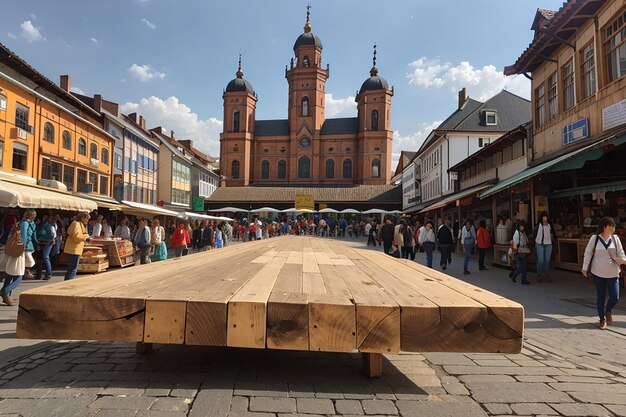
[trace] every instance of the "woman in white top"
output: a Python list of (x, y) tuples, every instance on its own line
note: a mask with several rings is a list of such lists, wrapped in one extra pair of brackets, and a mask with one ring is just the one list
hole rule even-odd
[(159, 261), (167, 259), (167, 250), (166, 245), (164, 240), (166, 235), (164, 227), (160, 225), (160, 219), (157, 217), (155, 217), (152, 222), (153, 228), (152, 226), (151, 235), (152, 239), (151, 243), (154, 247), (154, 252), (153, 261)]
[(128, 226), (128, 219), (127, 217), (123, 217), (120, 224), (116, 227), (114, 234), (124, 239), (130, 240), (131, 236), (130, 228)]
[(539, 222), (536, 226), (534, 232), (536, 253), (537, 255), (537, 266), (538, 282), (546, 281), (551, 282), (550, 278), (548, 276), (551, 256), (553, 251), (553, 243), (555, 243), (556, 237), (555, 230), (551, 223), (547, 212), (541, 213)]
[[(584, 277), (592, 277), (597, 288), (597, 307), (600, 329), (604, 329), (612, 323), (612, 311), (619, 299), (619, 282), (620, 265), (626, 265), (626, 256), (619, 237), (614, 234), (616, 225), (613, 219), (609, 217), (605, 217), (599, 220), (597, 234), (591, 237), (585, 250), (582, 272)], [(605, 298), (607, 287), (609, 292), (609, 299), (605, 306)]]
[(106, 238), (111, 238), (113, 234), (111, 226), (108, 224), (108, 220), (105, 218), (103, 218), (101, 222), (102, 232), (102, 236), (104, 236)]
[(516, 269), (508, 275), (515, 283), (517, 275), (520, 274), (522, 279), (521, 284), (524, 285), (529, 285), (530, 283), (527, 278), (528, 268), (528, 257), (531, 252), (529, 245), (529, 240), (525, 230), (525, 222), (520, 222), (517, 227), (517, 229), (514, 233), (511, 243), (512, 248), (515, 252)]
[(433, 260), (433, 252), (435, 248), (435, 244), (436, 238), (435, 234), (433, 230), (433, 224), (429, 221), (420, 229), (419, 238), (419, 242), (422, 246), (426, 254), (427, 260), (427, 266), (432, 268)]

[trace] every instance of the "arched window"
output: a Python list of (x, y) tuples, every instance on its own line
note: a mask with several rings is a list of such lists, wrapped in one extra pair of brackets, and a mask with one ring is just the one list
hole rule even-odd
[(327, 179), (331, 179), (334, 178), (335, 168), (335, 164), (334, 160), (330, 159), (329, 158), (326, 162), (326, 177)]
[(351, 179), (352, 177), (352, 161), (351, 159), (347, 159), (343, 161), (343, 178), (346, 179)]
[(308, 56), (305, 56), (303, 59), (303, 66), (305, 67), (309, 67), (310, 65), (310, 61)]
[(378, 110), (373, 110), (371, 113), (371, 130), (374, 131), (378, 131)]
[(270, 164), (268, 160), (264, 160), (261, 164), (261, 179), (269, 179)]
[(378, 159), (374, 159), (372, 162), (372, 170), (371, 174), (372, 178), (380, 178), (380, 160)]
[(280, 179), (286, 179), (286, 162), (285, 160), (281, 160), (278, 162), (277, 171), (277, 178)]
[(71, 150), (72, 148), (72, 140), (71, 135), (68, 131), (64, 131), (62, 135), (62, 145), (64, 149)]
[(86, 156), (87, 153), (86, 142), (83, 138), (80, 138), (78, 142), (78, 154), (85, 156)]
[(239, 132), (240, 128), (240, 113), (237, 109), (233, 114), (233, 132)]
[(54, 143), (54, 128), (52, 124), (47, 122), (46, 122), (44, 126), (44, 140), (50, 142), (50, 143)]
[(304, 156), (298, 159), (298, 178), (301, 179), (308, 179), (310, 178), (311, 164), (310, 158)]
[(305, 116), (309, 116), (309, 101), (308, 97), (304, 97), (302, 100), (302, 116), (307, 117)]
[(110, 164), (109, 163), (109, 150), (105, 148), (102, 148), (101, 151), (101, 162), (106, 165)]
[(239, 172), (240, 168), (240, 164), (239, 161), (235, 160), (231, 162), (231, 178), (236, 179), (238, 179), (240, 174)]
[(92, 143), (91, 145), (90, 143), (90, 158), (93, 159), (98, 159), (98, 147), (97, 145)]

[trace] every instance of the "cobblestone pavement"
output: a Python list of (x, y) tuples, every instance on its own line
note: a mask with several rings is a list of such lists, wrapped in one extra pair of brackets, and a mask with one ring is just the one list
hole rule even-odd
[[(157, 345), (151, 354), (137, 355), (132, 344), (58, 341), (22, 341), (14, 339), (16, 309), (0, 305), (0, 416), (36, 416), (159, 417), (339, 415), (450, 417), (499, 416), (626, 416), (626, 320), (622, 301), (614, 313), (615, 323), (603, 332), (596, 327), (594, 287), (575, 273), (553, 272), (553, 283), (537, 284), (531, 274), (532, 286), (512, 284), (504, 269), (493, 268), (479, 272), (475, 263), (471, 265), (472, 275), (462, 276), (462, 258), (456, 256), (448, 272), (473, 284), (504, 295), (523, 304), (526, 311), (526, 332), (524, 349), (520, 355), (431, 353), (388, 355), (384, 361), (384, 376), (378, 379), (368, 379), (363, 375), (360, 355), (268, 351)], [(21, 285), (21, 291), (44, 283), (31, 281)], [(363, 241), (348, 241), (351, 246), (363, 246)], [(424, 254), (419, 254), (417, 261), (424, 262)]]

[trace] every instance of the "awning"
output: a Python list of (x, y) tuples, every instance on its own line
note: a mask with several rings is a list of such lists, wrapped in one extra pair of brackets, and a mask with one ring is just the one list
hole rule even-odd
[(319, 210), (319, 213), (333, 213), (335, 214), (340, 213), (339, 211), (331, 208), (326, 208)]
[(466, 197), (481, 191), (488, 188), (492, 186), (492, 184), (483, 184), (459, 192), (443, 198), (443, 199), (435, 203), (428, 206), (420, 211), (421, 214), (427, 212), (444, 207), (449, 204)]
[(360, 212), (358, 210), (354, 209), (345, 209), (340, 212), (342, 214), (360, 214)]
[(83, 198), (77, 197), (71, 194), (46, 188), (41, 186), (20, 184), (6, 181), (0, 181), (0, 207), (11, 207), (48, 209), (74, 211), (92, 211), (97, 209), (97, 205), (94, 201)]
[(207, 211), (216, 212), (231, 212), (235, 213), (238, 212), (249, 212), (249, 210), (233, 207), (224, 207), (222, 208), (221, 208), (209, 210)]
[(515, 175), (500, 182), (480, 195), (481, 199), (492, 195), (535, 176), (543, 172), (556, 172), (566, 170), (581, 168), (586, 161), (600, 158), (604, 153), (600, 147), (609, 143), (618, 146), (626, 142), (626, 135), (619, 137), (612, 137), (601, 140), (587, 146), (562, 155), (554, 159), (527, 169)]
[(154, 205), (134, 202), (123, 200), (122, 203), (128, 207), (122, 207), (122, 211), (126, 213), (133, 214), (143, 214), (158, 215), (177, 216), (180, 214), (174, 211), (165, 209)]
[(95, 201), (99, 208), (106, 208), (112, 210), (116, 210), (121, 211), (125, 207), (115, 200), (104, 196), (91, 195), (87, 194), (79, 193), (75, 193), (76, 196), (90, 200)]
[(386, 210), (374, 208), (366, 211), (363, 211), (362, 214), (386, 214), (387, 212), (387, 210)]
[(274, 208), (268, 207), (264, 207), (256, 209), (250, 211), (253, 213), (269, 212), (273, 212), (276, 213), (281, 211), (279, 210)]
[(626, 190), (626, 181), (618, 181), (615, 182), (577, 187), (561, 190), (557, 190), (550, 194), (550, 198), (557, 198), (566, 197), (589, 194), (606, 192), (610, 192)]

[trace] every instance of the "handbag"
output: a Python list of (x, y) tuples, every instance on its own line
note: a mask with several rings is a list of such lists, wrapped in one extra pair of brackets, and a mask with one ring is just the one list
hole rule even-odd
[(13, 226), (13, 229), (7, 240), (7, 243), (4, 249), (6, 255), (14, 257), (18, 257), (24, 254), (25, 249), (25, 245), (22, 239), (22, 234), (18, 224)]

